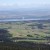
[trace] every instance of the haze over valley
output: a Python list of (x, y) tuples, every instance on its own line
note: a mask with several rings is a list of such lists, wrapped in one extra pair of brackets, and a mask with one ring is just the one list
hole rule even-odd
[(7, 11), (9, 10), (5, 11), (0, 11), (0, 20), (13, 20), (11, 21), (16, 20), (27, 20), (25, 19), (32, 20), (30, 19), (35, 20), (46, 20), (50, 19), (50, 11), (46, 11), (45, 9), (45, 11), (39, 10), (28, 10), (30, 11), (26, 10), (28, 11), (24, 10), (26, 11), (21, 10), (19, 11), (20, 10), (12, 11), (14, 10), (10, 11), (11, 10)]

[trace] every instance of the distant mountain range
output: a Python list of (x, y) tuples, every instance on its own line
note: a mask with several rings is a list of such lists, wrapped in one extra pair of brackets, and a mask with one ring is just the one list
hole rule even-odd
[(10, 20), (14, 21), (12, 20), (16, 21), (17, 20), (18, 21), (19, 20), (23, 21), (21, 20), (46, 20), (50, 19), (50, 12), (46, 11), (0, 11), (0, 21), (12, 21)]

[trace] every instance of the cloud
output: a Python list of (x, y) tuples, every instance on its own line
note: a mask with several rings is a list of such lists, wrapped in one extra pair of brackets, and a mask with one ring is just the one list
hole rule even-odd
[(3, 3), (1, 4), (0, 2), (0, 7), (11, 7), (15, 5), (16, 4), (11, 3), (7, 4), (9, 3)]

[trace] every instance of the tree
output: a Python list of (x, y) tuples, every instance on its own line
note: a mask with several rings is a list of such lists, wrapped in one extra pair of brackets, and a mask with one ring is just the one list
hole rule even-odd
[(11, 36), (11, 35), (8, 30), (2, 29), (0, 29), (0, 42), (11, 42), (10, 38)]
[(43, 24), (39, 24), (37, 25), (39, 29), (43, 29)]
[(29, 37), (33, 37), (33, 36), (28, 34), (27, 36)]

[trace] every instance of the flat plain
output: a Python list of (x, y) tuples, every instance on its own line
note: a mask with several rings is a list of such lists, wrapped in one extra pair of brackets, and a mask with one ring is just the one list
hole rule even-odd
[[(15, 42), (20, 41), (26, 41), (39, 42), (49, 42), (50, 40), (50, 23), (45, 21), (45, 22), (32, 21), (27, 22), (29, 21), (19, 21), (13, 22), (15, 21), (11, 22), (0, 22), (0, 29), (5, 29), (9, 31), (9, 32), (12, 36), (10, 37), (14, 40), (12, 41), (17, 41)], [(18, 39), (17, 40), (17, 38), (18, 38)]]

